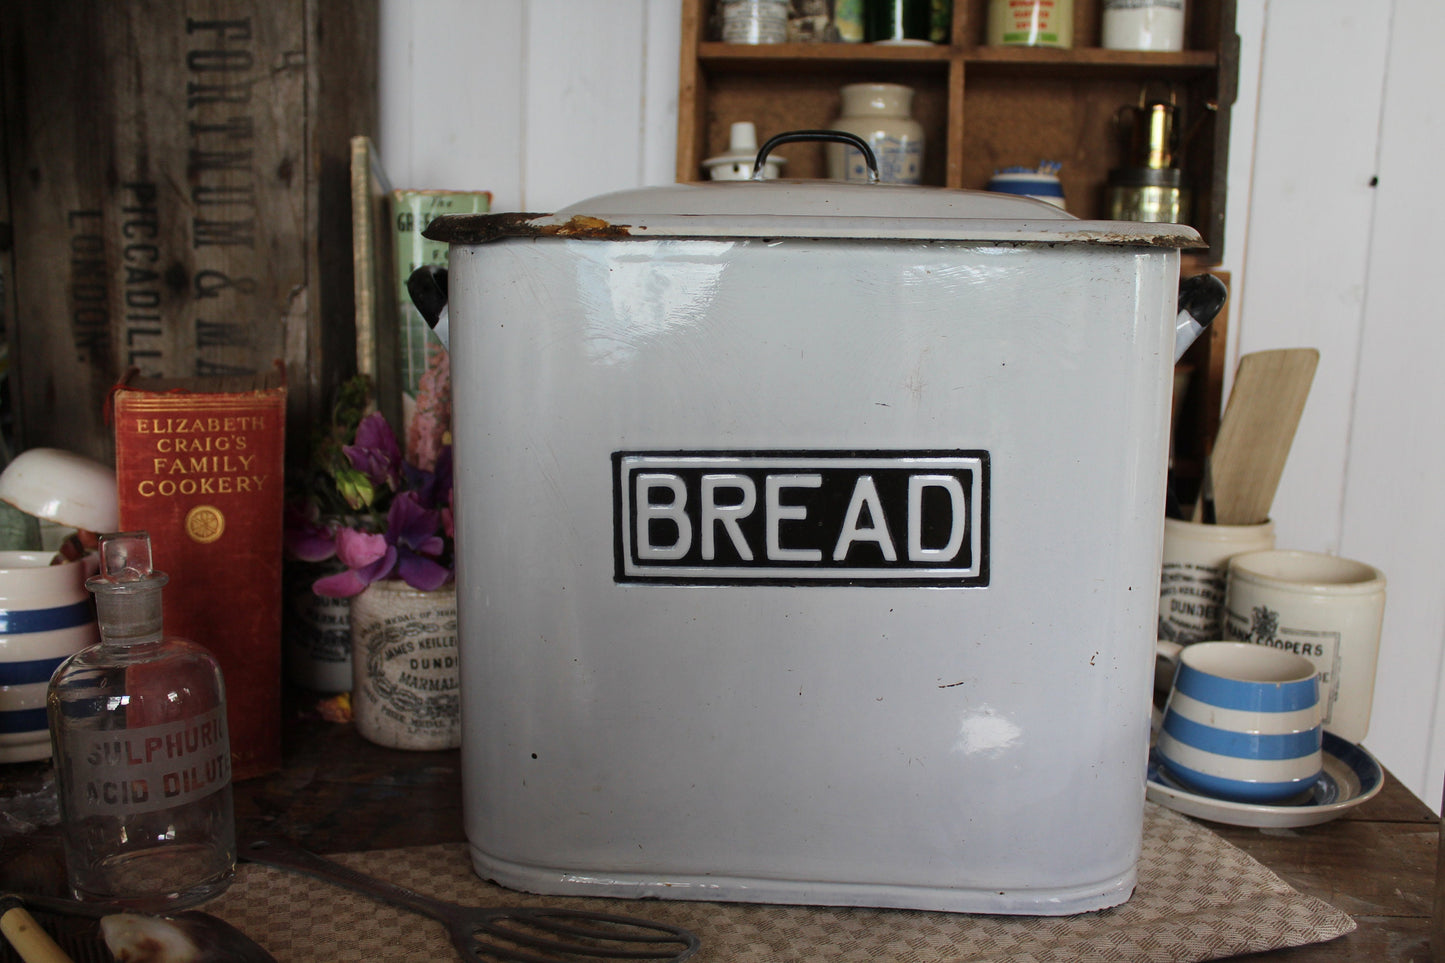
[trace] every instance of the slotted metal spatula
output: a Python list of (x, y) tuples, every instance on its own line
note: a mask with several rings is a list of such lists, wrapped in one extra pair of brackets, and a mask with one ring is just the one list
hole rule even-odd
[(690, 958), (701, 945), (697, 936), (685, 929), (626, 916), (537, 907), (470, 907), (425, 896), (397, 885), (379, 880), (309, 852), (279, 837), (258, 837), (241, 843), (239, 855), (246, 860), (312, 876), (445, 923), (454, 946), (464, 960), (480, 963), (576, 963), (599, 960), (655, 960), (676, 963)]

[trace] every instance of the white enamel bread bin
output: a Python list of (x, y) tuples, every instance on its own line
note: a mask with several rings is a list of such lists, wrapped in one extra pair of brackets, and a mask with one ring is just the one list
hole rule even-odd
[(772, 181), (684, 185), (606, 195), (549, 216), (471, 215), (439, 219), (428, 235), (450, 241), (449, 309), (454, 401), (466, 832), (478, 874), (537, 893), (906, 907), (990, 913), (1066, 914), (1118, 904), (1130, 896), (1140, 853), (1180, 250), (1199, 241), (1189, 227), (1076, 221), (1046, 203), (982, 192)]

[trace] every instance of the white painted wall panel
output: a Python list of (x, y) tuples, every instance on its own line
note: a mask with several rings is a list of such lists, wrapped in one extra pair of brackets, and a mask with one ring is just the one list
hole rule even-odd
[[(1267, 5), (1253, 165), (1245, 272), (1247, 282), (1234, 316), (1240, 353), (1278, 347), (1313, 346), (1321, 351), (1320, 365), (1272, 511), (1280, 547), (1326, 551), (1339, 550), (1345, 467), (1360, 335), (1374, 193), (1369, 183), (1376, 170), (1376, 146), (1388, 32), (1377, 6), (1344, 0), (1315, 0), (1311, 2), (1278, 2)], [(1350, 51), (1348, 70), (1322, 51)], [(1248, 159), (1231, 157), (1231, 174), (1248, 163)]]
[(609, 0), (605, 3), (570, 0), (528, 0), (526, 94), (524, 133), (528, 162), (523, 200), (528, 210), (552, 211), (599, 193), (637, 185), (641, 166), (646, 6), (643, 0)]
[(393, 187), (462, 190), (492, 190), (495, 210), (516, 210), (521, 202), (527, 159), (521, 144), (524, 64), (523, 25), (528, 6), (515, 0), (385, 0), (381, 4), (380, 98), (379, 151)]
[(645, 185), (671, 184), (675, 178), (681, 15), (680, 0), (647, 0), (646, 19), (644, 91), (640, 182)]
[(1445, 307), (1431, 295), (1445, 260), (1445, 240), (1439, 228), (1445, 216), (1445, 198), (1427, 187), (1439, 178), (1439, 159), (1445, 155), (1445, 116), (1422, 100), (1421, 92), (1438, 91), (1444, 78), (1437, 41), (1445, 29), (1445, 7), (1436, 0), (1395, 0), (1384, 110), (1381, 119), (1379, 179), (1372, 231), (1354, 413), (1348, 455), (1342, 553), (1380, 565), (1388, 578), (1386, 627), (1370, 743), (1390, 768), (1432, 806), (1439, 807), (1445, 771), (1445, 716), (1441, 702), (1441, 654), (1445, 644), (1445, 498), (1441, 498), (1441, 479), (1445, 479)]

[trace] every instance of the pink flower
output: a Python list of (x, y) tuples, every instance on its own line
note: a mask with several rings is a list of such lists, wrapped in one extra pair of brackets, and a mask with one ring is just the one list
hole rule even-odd
[(396, 548), (388, 544), (385, 535), (357, 531), (349, 528), (340, 528), (336, 538), (336, 557), (347, 566), (347, 570), (320, 578), (311, 586), (317, 595), (334, 598), (346, 598), (358, 594), (372, 582), (388, 576), (396, 565), (398, 556)]
[(436, 344), (429, 358), (428, 368), (419, 380), (415, 413), (407, 431), (407, 451), (409, 460), (418, 468), (428, 471), (433, 470), (450, 433), (452, 413), (449, 354)]
[(289, 505), (285, 510), (285, 516), (283, 536), (285, 548), (293, 558), (308, 562), (320, 562), (331, 558), (335, 553), (335, 536), (332, 527), (324, 524)]

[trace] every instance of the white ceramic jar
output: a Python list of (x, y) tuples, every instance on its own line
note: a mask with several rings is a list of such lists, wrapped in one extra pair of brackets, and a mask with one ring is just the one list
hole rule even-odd
[[(745, 121), (731, 123), (729, 148), (727, 152), (707, 159), (703, 163), (703, 168), (710, 180), (748, 180), (752, 178), (757, 155), (759, 151), (755, 124)], [(764, 164), (764, 179), (778, 178), (786, 159), (769, 155)]]
[[(911, 116), (914, 89), (903, 85), (882, 83), (849, 84), (841, 88), (841, 114), (831, 123), (833, 128), (858, 135), (870, 145), (878, 161), (880, 180), (885, 183), (917, 184), (921, 182), (925, 144), (923, 126)], [(829, 144), (827, 148), (828, 177), (835, 180), (866, 182), (869, 175), (864, 159), (859, 151), (840, 144)]]
[(1356, 745), (1368, 734), (1386, 599), (1386, 578), (1380, 570), (1365, 563), (1323, 553), (1279, 550), (1243, 553), (1229, 559), (1224, 608), (1224, 637), (1291, 651), (1307, 657), (1319, 670), (1325, 729)]
[(1243, 553), (1273, 549), (1276, 543), (1273, 521), (1241, 526), (1207, 524), (1169, 518), (1165, 522), (1159, 612), (1159, 638), (1186, 644), (1224, 639), (1224, 606), (1229, 558)]
[(1103, 0), (1101, 31), (1101, 45), (1107, 49), (1162, 51), (1178, 51), (1183, 50), (1185, 10), (1185, 0)]
[(311, 588), (311, 579), (307, 578), (300, 584), (293, 584), (288, 589), (288, 601), (291, 624), (285, 638), (285, 660), (287, 677), (294, 684), (317, 692), (334, 693), (350, 691), (353, 684), (350, 627), (350, 600), (325, 597), (317, 594)]
[(352, 702), (356, 730), (372, 743), (393, 748), (423, 750), (453, 748), (460, 745), (460, 694), (457, 637), (457, 602), (455, 582), (433, 591), (420, 591), (399, 580), (385, 580), (374, 582), (351, 600), (351, 622), (353, 681)]

